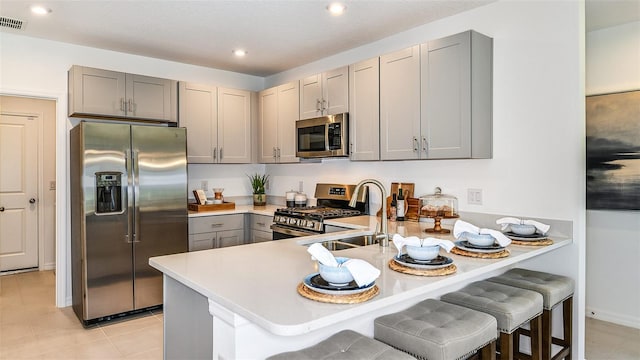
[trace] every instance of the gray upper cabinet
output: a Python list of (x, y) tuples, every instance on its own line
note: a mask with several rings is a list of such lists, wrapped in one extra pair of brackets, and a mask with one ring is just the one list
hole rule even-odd
[(187, 128), (187, 159), (189, 163), (251, 163), (251, 95), (250, 91), (220, 88), (214, 86), (181, 82), (179, 86), (180, 102), (180, 126)]
[(259, 140), (260, 144), (258, 157), (261, 163), (292, 163), (299, 162), (299, 158), (296, 157), (295, 140), (295, 123), (299, 115), (299, 93), (298, 80), (275, 87), (263, 90), (259, 94)]
[(300, 82), (300, 119), (306, 119), (326, 115), (330, 115), (347, 112), (349, 107), (348, 101), (349, 101), (348, 91), (349, 87), (349, 74), (348, 67), (346, 66), (329, 71), (304, 78)]
[(491, 158), (492, 154), (492, 39), (473, 31), (469, 31), (429, 42), (421, 45), (421, 82), (422, 86), (421, 137), (422, 157), (430, 159), (471, 158)]
[(115, 117), (170, 122), (177, 122), (177, 82), (172, 80), (118, 72), (79, 66), (72, 66), (68, 73), (69, 103), (69, 116), (80, 116)]
[(417, 45), (412, 47), (381, 56), (380, 61), (380, 159), (386, 160), (420, 159), (419, 139), (420, 133), (420, 49)]
[(350, 160), (380, 160), (380, 116), (379, 57), (371, 59), (367, 60), (349, 66), (349, 76), (350, 80), (349, 93), (349, 126)]

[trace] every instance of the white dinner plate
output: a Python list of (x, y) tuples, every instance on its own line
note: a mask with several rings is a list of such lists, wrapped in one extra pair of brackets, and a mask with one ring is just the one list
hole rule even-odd
[(349, 295), (361, 293), (366, 291), (370, 289), (375, 285), (375, 281), (369, 284), (355, 289), (345, 290), (332, 290), (318, 287), (313, 285), (311, 279), (316, 276), (320, 276), (319, 273), (312, 273), (304, 278), (303, 282), (304, 286), (305, 286), (314, 291), (325, 294), (332, 295)]

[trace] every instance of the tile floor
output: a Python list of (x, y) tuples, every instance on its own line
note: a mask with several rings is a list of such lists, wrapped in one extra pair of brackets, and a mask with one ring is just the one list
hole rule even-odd
[[(55, 308), (55, 278), (52, 271), (46, 271), (0, 276), (0, 359), (162, 359), (163, 316), (161, 312), (152, 312), (124, 321), (113, 322), (94, 326), (88, 329), (83, 328), (70, 307), (61, 309)], [(593, 319), (586, 318), (586, 359), (591, 360), (623, 360), (640, 359), (640, 329), (630, 328)]]
[(0, 276), (0, 359), (162, 359), (163, 329), (163, 317), (161, 312), (149, 312), (128, 321), (113, 322), (103, 325), (96, 325), (88, 329), (84, 329), (70, 307), (59, 309), (55, 307), (55, 277), (52, 271), (46, 271)]

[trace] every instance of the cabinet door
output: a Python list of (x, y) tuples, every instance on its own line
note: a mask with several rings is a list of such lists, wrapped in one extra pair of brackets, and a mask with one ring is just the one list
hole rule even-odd
[(376, 58), (360, 62), (349, 66), (349, 75), (351, 83), (349, 89), (349, 122), (350, 156), (351, 160), (380, 160), (380, 123), (379, 100), (379, 58)]
[(127, 107), (127, 116), (137, 118), (172, 121), (176, 118), (171, 114), (175, 109), (175, 105), (172, 106), (172, 86), (176, 86), (176, 82), (171, 80), (132, 74), (126, 74), (126, 81)]
[(321, 73), (316, 75), (310, 76), (300, 80), (299, 115), (299, 119), (305, 119), (317, 117), (322, 115), (322, 102), (323, 98), (322, 83), (322, 77)]
[(187, 159), (188, 163), (215, 163), (214, 152), (216, 147), (217, 131), (217, 94), (216, 87), (207, 85), (203, 85), (181, 82), (179, 84), (180, 108), (180, 126), (187, 128)]
[(263, 242), (272, 241), (273, 237), (272, 232), (262, 231), (253, 229), (251, 233), (251, 243)]
[(219, 248), (240, 245), (244, 243), (244, 229), (239, 229), (237, 230), (233, 230), (221, 231), (217, 232), (216, 246), (214, 247)]
[(218, 162), (223, 163), (251, 163), (251, 95), (250, 91), (220, 88), (218, 90)]
[(125, 103), (126, 99), (125, 90), (125, 75), (124, 73), (79, 66), (73, 66), (69, 72), (69, 115), (80, 114), (89, 114), (109, 116), (126, 116)]
[(321, 106), (323, 115), (330, 115), (348, 112), (349, 106), (349, 71), (347, 66), (346, 66), (324, 73), (322, 77), (323, 83), (322, 87), (323, 91), (323, 96)]
[(207, 233), (193, 234), (189, 235), (189, 244), (188, 251), (193, 251), (204, 250), (213, 248), (216, 240), (216, 232)]
[(283, 163), (292, 163), (299, 162), (299, 158), (296, 155), (296, 130), (295, 125), (299, 115), (299, 89), (298, 82), (294, 81), (277, 87), (278, 115), (278, 124), (277, 129), (278, 147), (277, 151), (278, 155), (278, 162)]
[(469, 158), (471, 154), (471, 84), (470, 79), (471, 64), (470, 31), (440, 39), (431, 41), (421, 46), (422, 94), (422, 141), (427, 143), (422, 145), (426, 152), (425, 156), (432, 159), (443, 158)]
[(419, 159), (420, 115), (420, 53), (419, 44), (412, 47), (389, 54), (380, 57), (380, 140), (381, 152), (380, 156), (382, 160)]
[(258, 156), (261, 163), (275, 163), (277, 159), (278, 119), (278, 91), (276, 87), (267, 89), (259, 92), (259, 152)]

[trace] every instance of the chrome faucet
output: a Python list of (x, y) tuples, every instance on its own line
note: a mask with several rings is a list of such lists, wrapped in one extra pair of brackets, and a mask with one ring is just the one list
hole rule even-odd
[(380, 246), (389, 247), (389, 240), (387, 222), (387, 194), (385, 189), (382, 183), (377, 180), (373, 179), (366, 179), (358, 183), (350, 200), (349, 206), (355, 207), (357, 202), (358, 194), (363, 185), (367, 184), (371, 184), (375, 185), (380, 189), (382, 197), (382, 201), (381, 228), (381, 232), (375, 234), (375, 238), (379, 240), (378, 241)]

